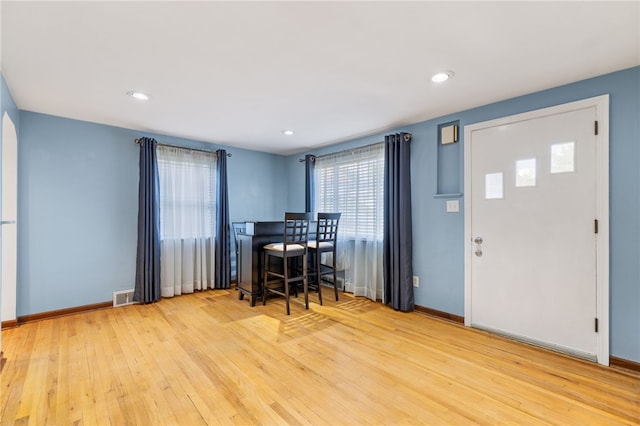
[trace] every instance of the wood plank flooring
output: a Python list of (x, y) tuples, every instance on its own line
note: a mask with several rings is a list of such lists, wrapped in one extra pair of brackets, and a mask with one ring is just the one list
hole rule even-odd
[(325, 306), (319, 306), (314, 294), (307, 312), (301, 298), (292, 300), (292, 316), (285, 316), (283, 299), (268, 300), (267, 306), (250, 307), (248, 301), (238, 301), (236, 291), (213, 290), (164, 300), (158, 303), (100, 310), (30, 323), (3, 332), (3, 349), (7, 360), (0, 377), (0, 425), (158, 425), (287, 424), (340, 425), (381, 424), (464, 425), (468, 424), (505, 425), (553, 424), (562, 425), (640, 425), (640, 374), (620, 369), (608, 368), (509, 340), (418, 313), (400, 313), (377, 303), (343, 294), (337, 303), (326, 290)]

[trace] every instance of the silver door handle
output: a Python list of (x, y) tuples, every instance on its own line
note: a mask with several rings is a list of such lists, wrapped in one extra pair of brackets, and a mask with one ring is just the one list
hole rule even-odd
[(9, 224), (14, 224), (17, 222), (14, 220), (7, 220), (3, 221), (0, 221), (1, 226), (2, 225)]
[(481, 237), (477, 237), (474, 239), (474, 243), (478, 244), (482, 244), (483, 242), (483, 238)]

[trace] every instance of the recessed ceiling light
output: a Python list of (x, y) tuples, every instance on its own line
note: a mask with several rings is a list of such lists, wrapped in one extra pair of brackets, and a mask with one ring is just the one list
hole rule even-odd
[(294, 131), (292, 130), (283, 130), (282, 133), (287, 136), (292, 136), (294, 133)]
[(128, 91), (127, 94), (128, 95), (136, 99), (144, 101), (151, 99), (149, 95), (142, 92), (136, 91)]
[(448, 80), (449, 79), (454, 76), (454, 75), (453, 71), (442, 71), (432, 76), (431, 80), (436, 83), (440, 83)]

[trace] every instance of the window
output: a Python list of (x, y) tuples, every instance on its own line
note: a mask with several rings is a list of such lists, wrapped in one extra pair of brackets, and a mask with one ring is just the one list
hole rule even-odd
[(382, 240), (384, 223), (383, 213), (384, 205), (383, 197), (384, 191), (384, 144), (381, 143), (344, 152), (318, 157), (315, 163), (315, 208), (317, 212), (342, 212), (338, 231), (343, 237)]
[(536, 158), (532, 158), (528, 159), (520, 160), (516, 161), (516, 178), (515, 187), (525, 187), (536, 186)]
[(551, 145), (551, 169), (550, 171), (552, 174), (559, 173), (575, 172), (575, 142), (564, 143)]
[(487, 200), (492, 199), (504, 199), (503, 190), (503, 172), (497, 173), (491, 173), (485, 175), (485, 197)]
[(375, 300), (383, 298), (383, 254), (384, 222), (384, 143), (377, 144), (315, 158), (315, 212), (341, 212), (338, 232), (337, 261), (338, 278), (343, 284), (343, 288), (357, 296), (363, 296)]
[(159, 146), (157, 150), (158, 156), (158, 168), (160, 184), (160, 231), (162, 240), (173, 239), (173, 240), (215, 237), (215, 208), (216, 198), (215, 194), (216, 158), (215, 153), (200, 152), (182, 148)]

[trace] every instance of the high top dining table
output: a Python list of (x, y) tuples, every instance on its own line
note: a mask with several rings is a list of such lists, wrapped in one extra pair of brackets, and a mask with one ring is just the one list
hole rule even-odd
[(284, 230), (284, 221), (274, 221), (272, 222), (246, 222), (246, 231), (238, 234), (238, 241), (237, 239), (239, 259), (236, 260), (238, 267), (237, 287), (239, 291), (239, 299), (242, 300), (245, 295), (249, 297), (251, 306), (255, 305), (256, 298), (262, 296), (262, 279), (261, 275), (262, 267), (262, 248), (267, 244), (282, 241)]
[[(262, 297), (262, 250), (265, 245), (272, 243), (283, 241), (284, 229), (284, 221), (264, 221), (262, 222), (246, 222), (246, 228), (244, 232), (238, 233), (237, 237), (238, 251), (239, 257), (236, 261), (238, 266), (237, 288), (239, 292), (239, 299), (243, 301), (244, 295), (249, 297), (251, 306), (255, 306), (256, 299)], [(316, 222), (310, 222), (309, 229), (309, 241), (315, 237), (316, 226)], [(272, 262), (281, 262), (281, 259), (273, 259)]]

